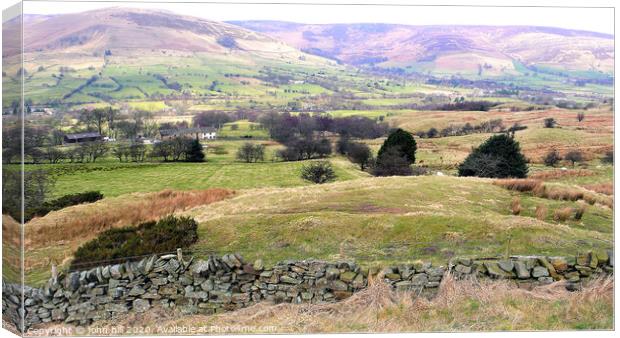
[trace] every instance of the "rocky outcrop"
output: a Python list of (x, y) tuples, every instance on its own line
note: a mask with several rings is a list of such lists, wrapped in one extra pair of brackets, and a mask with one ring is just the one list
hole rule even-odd
[[(268, 268), (260, 259), (250, 264), (237, 254), (228, 254), (221, 257), (211, 256), (206, 260), (195, 260), (191, 257), (185, 259), (180, 252), (176, 255), (152, 256), (139, 261), (98, 267), (83, 271), (75, 271), (53, 276), (43, 288), (24, 287), (23, 313), (21, 286), (13, 284), (3, 283), (3, 317), (20, 327), (28, 328), (39, 323), (58, 322), (87, 325), (94, 321), (113, 318), (129, 312), (144, 312), (153, 307), (174, 308), (185, 314), (207, 314), (238, 309), (257, 302), (317, 303), (334, 302), (348, 297), (367, 286), (369, 271), (361, 268), (353, 262), (328, 262), (316, 260), (291, 260), (280, 262)], [(456, 258), (451, 260), (447, 268), (422, 262), (393, 266), (377, 271), (376, 275), (397, 290), (414, 290), (421, 295), (430, 295), (440, 284), (445, 273), (449, 271), (459, 278), (479, 277), (512, 279), (522, 284), (547, 283), (565, 278), (576, 290), (581, 280), (590, 276), (613, 271), (613, 254), (597, 255), (589, 253), (570, 258), (560, 257), (526, 256), (507, 259), (488, 259)]]

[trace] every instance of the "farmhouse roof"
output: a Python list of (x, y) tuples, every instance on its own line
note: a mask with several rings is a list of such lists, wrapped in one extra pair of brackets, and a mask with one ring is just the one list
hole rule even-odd
[(97, 132), (85, 132), (87, 133), (83, 133), (67, 134), (66, 133), (65, 138), (69, 139), (73, 139), (92, 138), (101, 137), (101, 134)]

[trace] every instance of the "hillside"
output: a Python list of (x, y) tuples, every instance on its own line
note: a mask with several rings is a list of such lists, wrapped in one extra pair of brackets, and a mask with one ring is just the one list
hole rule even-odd
[[(136, 223), (166, 214), (164, 209), (174, 208), (179, 213), (193, 216), (199, 223), (199, 240), (192, 249), (198, 256), (219, 253), (238, 252), (249, 260), (260, 258), (269, 263), (293, 258), (353, 259), (366, 266), (420, 258), (443, 262), (453, 255), (496, 256), (506, 254), (570, 254), (583, 247), (604, 249), (611, 247), (612, 225), (612, 210), (602, 205), (589, 206), (582, 219), (558, 222), (553, 219), (553, 212), (559, 208), (579, 206), (579, 202), (549, 200), (524, 193), (515, 193), (492, 184), (492, 180), (487, 179), (432, 176), (410, 177), (362, 178), (322, 185), (280, 188), (273, 187), (239, 190), (232, 196), (218, 202), (213, 199), (203, 202), (191, 197), (203, 193), (211, 197), (210, 190), (185, 192), (135, 193), (105, 199), (96, 203), (75, 206), (34, 219), (26, 225), (26, 240), (30, 259), (26, 262), (28, 282), (36, 284), (45, 279), (49, 272), (45, 262), (51, 260), (63, 264), (68, 262), (77, 247), (106, 228)], [(520, 216), (510, 214), (510, 202), (518, 195), (524, 210)], [(549, 212), (543, 220), (536, 219), (536, 206), (544, 206)], [(82, 230), (94, 216), (99, 224), (88, 232)], [(121, 216), (108, 210), (122, 210)], [(186, 199), (181, 205), (176, 195)], [(180, 205), (169, 205), (171, 199)]]
[(501, 75), (513, 75), (521, 72), (520, 65), (534, 69), (547, 67), (559, 70), (612, 73), (614, 57), (613, 36), (599, 33), (544, 27), (494, 26), (416, 26), (389, 24), (327, 24), (321, 25), (266, 21), (233, 21), (236, 25), (269, 35), (308, 52), (356, 65), (374, 64), (384, 67), (405, 67), (433, 73), (456, 73), (494, 76)]
[[(105, 102), (124, 100), (174, 98), (192, 96), (217, 95), (221, 92), (253, 95), (264, 94), (267, 88), (254, 79), (265, 66), (300, 67), (318, 70), (334, 68), (336, 62), (308, 54), (268, 36), (229, 24), (180, 15), (162, 11), (114, 7), (78, 13), (30, 17), (24, 20), (24, 49), (25, 89), (27, 97), (36, 104), (71, 104)], [(4, 55), (8, 66), (4, 68), (3, 81), (8, 93), (3, 106), (10, 104), (12, 97), (8, 90), (18, 85), (19, 62), (9, 63), (17, 58), (15, 49)], [(5, 24), (4, 30), (9, 33), (13, 27)]]

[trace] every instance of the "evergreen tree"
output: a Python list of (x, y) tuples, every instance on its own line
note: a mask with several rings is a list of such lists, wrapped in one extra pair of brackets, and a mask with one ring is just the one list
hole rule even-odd
[(391, 150), (396, 151), (400, 154), (405, 157), (409, 164), (413, 164), (415, 161), (415, 153), (417, 149), (416, 141), (415, 141), (413, 136), (410, 133), (399, 128), (391, 133), (390, 134), (378, 152), (377, 159), (380, 160), (382, 156), (386, 153), (388, 149), (393, 149)]
[(526, 160), (520, 149), (519, 143), (507, 134), (499, 134), (491, 137), (471, 153), (461, 165), (459, 165), (458, 172), (459, 176), (472, 176), (498, 178), (514, 177), (515, 178), (523, 178), (527, 176), (528, 169)]
[(191, 162), (203, 162), (205, 158), (205, 154), (204, 154), (202, 145), (198, 142), (200, 141), (195, 139), (191, 141), (187, 150), (186, 157), (186, 161)]

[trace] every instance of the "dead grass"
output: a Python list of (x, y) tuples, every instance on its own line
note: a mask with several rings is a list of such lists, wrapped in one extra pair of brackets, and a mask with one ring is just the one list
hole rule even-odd
[(538, 205), (536, 208), (535, 212), (536, 216), (537, 219), (543, 221), (546, 219), (548, 212), (548, 210), (546, 206), (544, 205)]
[(585, 185), (583, 187), (588, 190), (595, 191), (593, 192), (599, 193), (610, 196), (613, 196), (614, 192), (614, 187), (613, 182), (608, 182), (610, 183), (604, 183)]
[(510, 190), (521, 192), (530, 192), (537, 197), (551, 199), (555, 200), (572, 201), (582, 200), (592, 205), (597, 203), (613, 209), (613, 197), (607, 196), (586, 190), (580, 187), (568, 186), (550, 185), (544, 184), (542, 180), (529, 178), (527, 179), (499, 179), (494, 181), (493, 184)]
[(529, 178), (533, 179), (546, 180), (550, 180), (562, 178), (567, 177), (582, 177), (591, 176), (595, 175), (595, 172), (585, 169), (577, 169), (561, 170), (557, 170), (549, 170), (537, 172), (530, 175), (529, 174)]
[(564, 207), (566, 208), (561, 208), (554, 211), (554, 220), (559, 222), (563, 222), (569, 219), (573, 213), (573, 209), (569, 207)]
[(55, 212), (41, 218), (35, 218), (26, 225), (26, 246), (30, 249), (46, 246), (54, 243), (79, 240), (80, 243), (93, 237), (97, 234), (110, 228), (138, 224), (146, 221), (155, 220), (172, 213), (222, 200), (234, 194), (232, 191), (224, 189), (211, 189), (207, 190), (183, 191), (165, 190), (155, 193), (144, 194), (136, 198), (122, 200), (121, 203), (108, 203), (107, 199), (88, 205), (68, 208), (57, 213)]
[[(172, 328), (184, 328), (229, 329), (225, 333), (317, 333), (340, 332), (465, 332), (469, 331), (538, 330), (613, 329), (613, 278), (596, 279), (586, 284), (581, 291), (570, 292), (565, 289), (564, 282), (558, 282), (529, 290), (517, 288), (512, 281), (494, 281), (456, 280), (448, 275), (443, 280), (436, 297), (429, 299), (418, 297), (412, 292), (396, 292), (380, 281), (371, 281), (370, 287), (341, 302), (330, 304), (282, 304), (274, 305), (262, 303), (237, 311), (210, 316), (200, 315), (185, 316), (158, 308), (152, 309), (144, 314), (130, 314), (118, 320), (94, 323), (97, 329), (111, 329), (120, 325), (134, 326), (138, 323), (160, 333)], [(66, 324), (54, 324), (45, 327), (52, 328)], [(210, 331), (206, 333), (223, 333)]]
[(498, 179), (493, 182), (495, 185), (511, 190), (522, 192), (531, 192), (535, 190), (540, 188), (543, 184), (541, 180), (535, 179)]
[(522, 209), (521, 205), (521, 201), (519, 197), (514, 197), (511, 203), (511, 211), (513, 215), (518, 215), (521, 213)]

